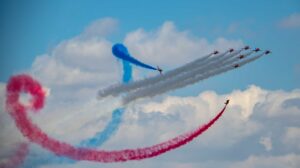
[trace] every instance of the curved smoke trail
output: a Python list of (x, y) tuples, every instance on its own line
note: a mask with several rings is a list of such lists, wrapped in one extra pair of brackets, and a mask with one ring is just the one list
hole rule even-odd
[[(59, 141), (50, 137), (46, 134), (36, 125), (31, 122), (26, 113), (31, 109), (37, 111), (43, 107), (45, 95), (40, 84), (29, 76), (25, 75), (12, 76), (7, 86), (7, 91), (6, 106), (7, 110), (14, 120), (17, 127), (25, 137), (60, 156), (65, 156), (77, 160), (85, 160), (101, 162), (122, 162), (130, 160), (139, 160), (157, 156), (166, 152), (177, 148), (191, 141), (204, 132), (220, 118), (226, 109), (227, 105), (210, 121), (202, 126), (198, 127), (196, 130), (183, 134), (165, 142), (148, 147), (135, 149), (129, 149), (114, 151), (95, 150), (86, 148), (77, 148), (64, 142)], [(31, 94), (33, 98), (30, 106), (26, 107), (19, 102), (20, 91)]]
[[(119, 109), (115, 109), (112, 113), (112, 118), (108, 124), (107, 124), (103, 130), (95, 134), (92, 138), (81, 141), (78, 146), (80, 147), (84, 147), (93, 148), (101, 146), (104, 143), (116, 132), (120, 125), (122, 121), (122, 119), (125, 109), (123, 108), (117, 108)], [(66, 157), (61, 157), (57, 156), (54, 154), (49, 152), (44, 156), (40, 156), (39, 154), (39, 158), (35, 157), (28, 156), (24, 163), (23, 162), (23, 167), (28, 168), (32, 168), (37, 167), (46, 163), (74, 163), (75, 161)], [(122, 79), (123, 83), (129, 83), (132, 79), (132, 67), (129, 63), (129, 62), (123, 60), (122, 62), (123, 66), (123, 75)], [(33, 152), (31, 155), (35, 155)]]

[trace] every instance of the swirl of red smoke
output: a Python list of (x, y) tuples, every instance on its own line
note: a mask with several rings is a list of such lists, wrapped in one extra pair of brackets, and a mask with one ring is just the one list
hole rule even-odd
[(207, 123), (199, 127), (195, 130), (178, 136), (165, 142), (148, 147), (133, 149), (117, 150), (113, 151), (97, 150), (85, 148), (78, 148), (64, 142), (59, 141), (50, 137), (45, 133), (36, 125), (31, 122), (26, 113), (27, 112), (26, 107), (19, 102), (20, 92), (28, 93), (32, 95), (31, 108), (34, 110), (38, 110), (43, 107), (45, 99), (45, 95), (41, 86), (38, 82), (27, 75), (19, 75), (11, 77), (7, 86), (7, 93), (6, 106), (7, 110), (15, 121), (16, 124), (21, 133), (31, 141), (38, 144), (60, 156), (65, 156), (77, 160), (85, 160), (101, 162), (122, 162), (130, 160), (140, 160), (157, 156), (186, 144), (207, 130), (211, 126), (221, 117), (225, 110), (227, 105), (211, 120)]

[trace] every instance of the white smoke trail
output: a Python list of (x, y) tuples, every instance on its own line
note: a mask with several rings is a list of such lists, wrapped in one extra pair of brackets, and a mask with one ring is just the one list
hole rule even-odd
[[(179, 83), (185, 80), (187, 80), (198, 74), (201, 74), (211, 70), (212, 69), (220, 68), (220, 66), (223, 66), (229, 63), (236, 61), (234, 58), (233, 60), (234, 56), (235, 56), (241, 52), (242, 51), (238, 51), (233, 53), (232, 53), (222, 57), (218, 57), (212, 61), (208, 62), (203, 66), (199, 67), (191, 67), (191, 69), (189, 69), (184, 73), (182, 73), (170, 79), (162, 81), (162, 82), (153, 83), (153, 84), (148, 86), (148, 87), (143, 87), (139, 89), (142, 90), (148, 90), (149, 87), (153, 88), (155, 88), (158, 90), (164, 90), (164, 87), (167, 87), (172, 85), (175, 83)], [(139, 90), (136, 90), (132, 92), (139, 92)]]
[[(179, 82), (176, 82), (172, 84), (165, 84), (168, 86), (168, 90), (163, 90), (163, 92), (165, 92), (179, 88), (189, 85), (193, 84), (201, 80), (211, 77), (215, 75), (220, 74), (235, 68), (234, 65), (238, 64), (240, 66), (253, 61), (265, 54), (263, 53), (259, 55), (249, 59), (239, 62), (240, 60), (240, 58), (234, 58), (230, 60), (227, 61), (224, 65), (225, 66), (218, 65), (219, 68), (211, 69), (207, 71), (204, 72), (206, 73), (197, 73), (196, 71), (192, 74), (190, 74), (190, 77), (185, 80), (180, 80), (179, 78)], [(250, 52), (246, 54), (243, 56), (249, 55), (252, 53)]]
[(190, 74), (192, 77), (185, 80), (181, 82), (179, 81), (172, 84), (166, 82), (161, 85), (157, 85), (153, 87), (148, 87), (145, 89), (139, 90), (135, 92), (133, 92), (124, 97), (123, 102), (125, 104), (129, 103), (134, 100), (141, 98), (148, 97), (152, 97), (169, 91), (189, 85), (193, 84), (199, 81), (228, 71), (237, 68), (233, 65), (235, 65), (237, 61), (238, 61), (239, 67), (256, 60), (264, 55), (266, 53), (262, 53), (253, 57), (239, 62), (239, 60), (235, 59), (235, 61), (233, 58), (232, 62), (228, 62), (227, 65), (214, 69), (207, 71), (203, 74), (195, 75), (194, 73)]
[(243, 49), (234, 52), (230, 54), (226, 55), (229, 51), (227, 51), (221, 54), (211, 57), (214, 54), (210, 54), (206, 56), (189, 63), (185, 64), (185, 65), (168, 72), (162, 75), (149, 78), (138, 81), (125, 85), (121, 84), (113, 86), (103, 90), (99, 91), (99, 97), (104, 97), (110, 95), (116, 96), (117, 95), (123, 92), (127, 92), (138, 89), (146, 87), (150, 85), (156, 84), (160, 82), (163, 82), (170, 79), (176, 77), (174, 76), (182, 75), (182, 73), (187, 73), (195, 68), (198, 68), (206, 66), (213, 62), (218, 61), (225, 59), (226, 59), (240, 53)]

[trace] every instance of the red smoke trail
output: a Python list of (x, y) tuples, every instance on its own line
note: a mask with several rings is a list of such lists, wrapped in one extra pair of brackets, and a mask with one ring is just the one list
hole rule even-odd
[(30, 140), (57, 154), (57, 155), (66, 156), (76, 160), (85, 160), (103, 162), (122, 162), (130, 160), (139, 160), (152, 157), (157, 156), (166, 152), (177, 148), (191, 141), (198, 136), (204, 132), (218, 120), (222, 115), (226, 108), (226, 104), (224, 107), (212, 120), (195, 130), (189, 133), (183, 134), (165, 142), (149, 147), (133, 149), (128, 149), (116, 151), (112, 151), (96, 150), (84, 148), (77, 148), (64, 142), (61, 142), (50, 137), (39, 128), (39, 127), (32, 123), (26, 114), (27, 110), (19, 101), (19, 95), (21, 91), (31, 94), (33, 98), (32, 105), (33, 109), (37, 110), (43, 107), (44, 101), (44, 93), (40, 84), (29, 76), (25, 75), (18, 75), (11, 78), (7, 86), (7, 98), (6, 105), (8, 110), (10, 114), (14, 119), (18, 128), (22, 133), (25, 136)]
[(0, 168), (16, 168), (20, 166), (23, 162), (28, 152), (28, 144), (26, 143), (22, 143), (18, 146), (18, 150), (15, 152), (14, 156), (13, 156), (8, 160), (0, 164)]

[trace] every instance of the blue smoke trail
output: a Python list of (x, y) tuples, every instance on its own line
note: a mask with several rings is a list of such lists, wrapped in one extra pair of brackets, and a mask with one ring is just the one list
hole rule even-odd
[(90, 139), (82, 141), (79, 146), (84, 147), (89, 147), (91, 148), (100, 146), (108, 140), (119, 127), (120, 123), (121, 123), (123, 114), (124, 114), (124, 109), (122, 108), (118, 108), (120, 109), (115, 109), (112, 114), (112, 119), (108, 124), (103, 131), (96, 133), (96, 135)]
[[(98, 147), (102, 145), (113, 135), (119, 127), (122, 121), (122, 119), (125, 109), (123, 108), (118, 108), (113, 111), (111, 120), (106, 126), (103, 130), (95, 134), (95, 136), (89, 139), (83, 141), (79, 143), (78, 147), (84, 147), (93, 148)], [(47, 151), (46, 150), (44, 154), (35, 153), (32, 149), (30, 151), (22, 166), (24, 168), (36, 168), (40, 166), (48, 163), (51, 164), (74, 163), (77, 161), (64, 157), (58, 156), (54, 154), (51, 152)], [(123, 77), (122, 79), (123, 83), (129, 83), (132, 79), (132, 67), (129, 62), (128, 62), (124, 60), (122, 61), (123, 65)]]
[(116, 57), (129, 62), (138, 66), (149, 69), (153, 70), (157, 70), (159, 69), (155, 68), (154, 67), (141, 62), (130, 55), (127, 49), (123, 44), (118, 43), (116, 44), (112, 47), (112, 52)]
[(132, 67), (129, 62), (123, 60), (122, 62), (123, 64), (123, 83), (129, 83), (132, 79)]
[[(103, 131), (96, 133), (97, 134), (93, 137), (89, 139), (82, 141), (79, 146), (82, 147), (86, 147), (93, 148), (101, 146), (104, 143), (114, 134), (119, 127), (119, 126), (122, 121), (122, 117), (124, 113), (124, 108), (118, 108), (113, 111), (111, 120), (106, 126)], [(123, 66), (123, 83), (129, 83), (132, 79), (132, 68), (130, 64), (126, 61), (122, 60)]]
[[(84, 147), (88, 147), (92, 148), (101, 146), (104, 143), (113, 135), (118, 128), (122, 120), (122, 116), (123, 116), (125, 110), (122, 108), (117, 108), (119, 109), (115, 109), (112, 114), (112, 119), (107, 125), (104, 129), (103, 131), (96, 133), (97, 134), (93, 137), (89, 139), (82, 141), (79, 146)], [(123, 66), (123, 77), (122, 79), (123, 83), (129, 83), (132, 79), (132, 67), (128, 61), (122, 60)]]

